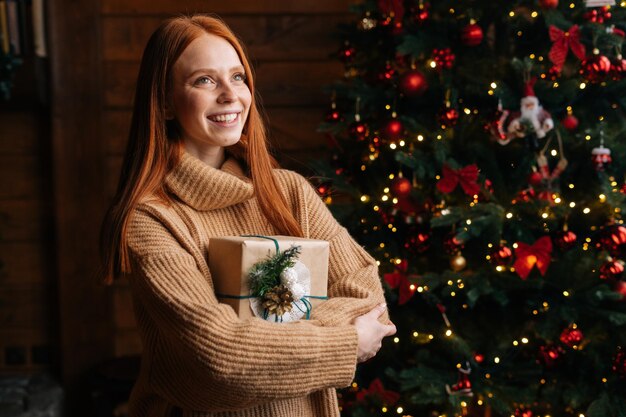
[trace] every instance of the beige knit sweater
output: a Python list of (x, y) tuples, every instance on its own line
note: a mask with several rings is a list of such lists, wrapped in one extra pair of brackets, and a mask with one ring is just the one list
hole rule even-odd
[(166, 187), (174, 196), (174, 204), (167, 206), (155, 200), (146, 201), (132, 214), (128, 236), (134, 271), (130, 278), (136, 314), (144, 348), (140, 375), (131, 395), (130, 406), (132, 417), (163, 416), (175, 415), (213, 417), (316, 417), (339, 416), (335, 388), (348, 386), (353, 379), (356, 365), (357, 335), (351, 321), (384, 300), (376, 263), (335, 220), (308, 182), (296, 173), (284, 170), (275, 171), (279, 183), (306, 237), (330, 241), (328, 300), (315, 308), (311, 320), (288, 324), (272, 323), (259, 319), (239, 320), (230, 306), (218, 303), (214, 293), (208, 263), (209, 237), (248, 234), (278, 234), (262, 214), (253, 193), (252, 184), (234, 159), (228, 159), (220, 169), (214, 169), (185, 152), (179, 164), (166, 178)]

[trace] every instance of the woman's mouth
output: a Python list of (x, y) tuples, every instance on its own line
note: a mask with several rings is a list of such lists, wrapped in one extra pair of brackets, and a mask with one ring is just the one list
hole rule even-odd
[(208, 116), (208, 119), (216, 123), (226, 125), (232, 124), (237, 120), (240, 113), (236, 112), (234, 113), (228, 113), (216, 115)]

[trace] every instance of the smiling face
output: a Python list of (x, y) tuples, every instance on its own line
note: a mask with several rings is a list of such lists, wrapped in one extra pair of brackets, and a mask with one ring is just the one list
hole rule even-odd
[(224, 147), (236, 144), (240, 139), (249, 112), (251, 101), (251, 94), (247, 84), (245, 70), (235, 49), (223, 38), (209, 34), (204, 34), (190, 43), (173, 66), (172, 75), (172, 85), (169, 108), (167, 109), (168, 117), (176, 120), (179, 124), (184, 145), (188, 152), (213, 166), (219, 166), (223, 159)]

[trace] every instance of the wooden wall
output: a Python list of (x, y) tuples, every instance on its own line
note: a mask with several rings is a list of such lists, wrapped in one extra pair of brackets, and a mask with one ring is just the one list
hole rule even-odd
[[(303, 171), (310, 156), (324, 156), (326, 145), (324, 136), (314, 132), (329, 107), (329, 98), (322, 90), (323, 86), (342, 76), (342, 66), (333, 58), (340, 42), (332, 37), (338, 23), (349, 19), (348, 11), (351, 0), (244, 0), (240, 1), (192, 0), (125, 0), (81, 1), (59, 0), (48, 4), (51, 59), (51, 115), (53, 195), (50, 199), (55, 213), (54, 226), (56, 233), (54, 262), (40, 261), (41, 270), (55, 269), (57, 278), (55, 299), (61, 324), (58, 333), (61, 368), (74, 414), (79, 415), (80, 387), (86, 371), (109, 357), (139, 354), (141, 348), (132, 313), (129, 290), (125, 282), (116, 283), (112, 288), (105, 288), (96, 281), (98, 228), (105, 208), (115, 187), (127, 134), (135, 81), (141, 53), (149, 35), (164, 18), (177, 14), (197, 11), (218, 13), (235, 30), (246, 44), (257, 74), (257, 82), (270, 123), (270, 136), (279, 149), (283, 165)], [(22, 169), (32, 173), (32, 160), (24, 156)], [(24, 179), (28, 189), (37, 174)], [(46, 274), (35, 270), (38, 279), (48, 279)]]

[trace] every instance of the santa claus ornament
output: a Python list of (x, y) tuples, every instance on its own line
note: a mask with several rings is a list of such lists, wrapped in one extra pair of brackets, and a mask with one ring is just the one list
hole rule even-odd
[(515, 115), (507, 128), (507, 132), (513, 136), (521, 138), (526, 137), (533, 134), (540, 139), (544, 138), (549, 131), (554, 128), (554, 122), (549, 112), (543, 109), (534, 91), (534, 85), (537, 79), (533, 79), (526, 82), (524, 96), (520, 102), (520, 113), (516, 118)]
[(610, 149), (604, 146), (604, 132), (602, 129), (600, 132), (600, 146), (596, 147), (592, 149), (592, 160), (595, 168), (597, 172), (604, 171), (606, 165), (610, 164), (612, 162), (611, 151)]

